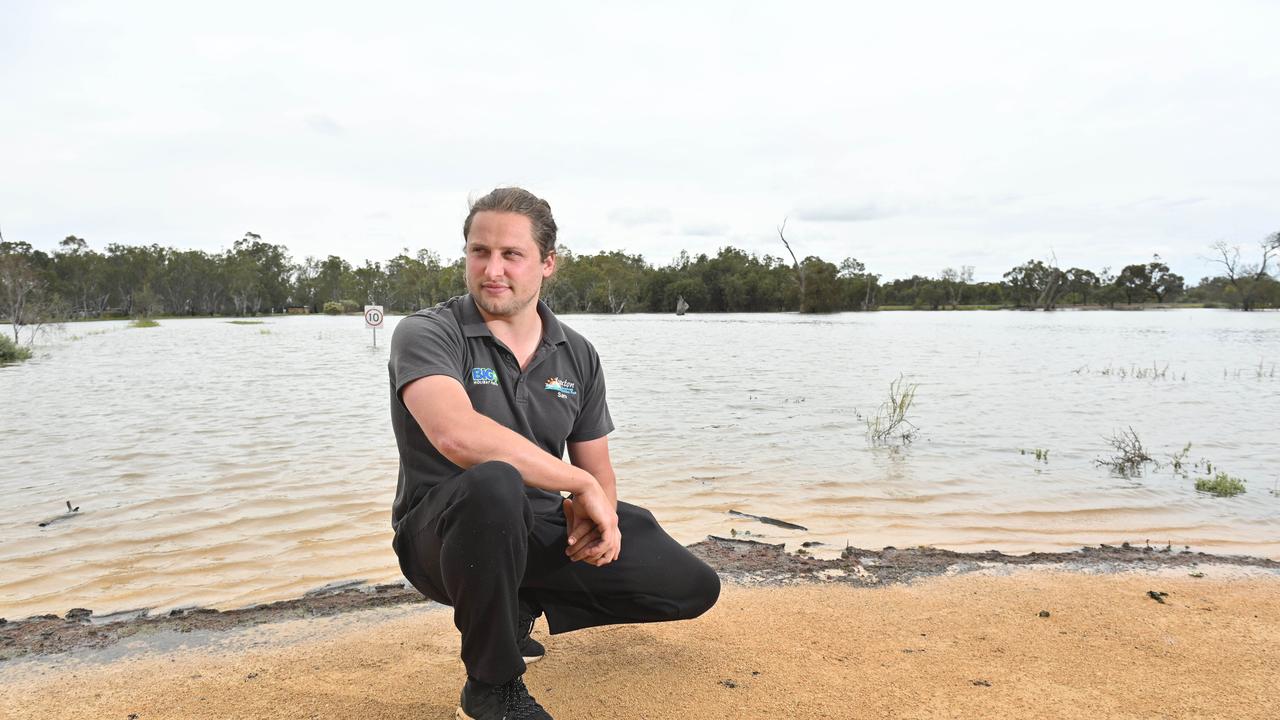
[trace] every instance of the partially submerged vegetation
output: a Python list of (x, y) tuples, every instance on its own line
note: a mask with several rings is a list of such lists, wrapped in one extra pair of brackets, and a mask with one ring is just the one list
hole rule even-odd
[(865, 419), (867, 436), (872, 445), (884, 445), (892, 442), (911, 443), (919, 429), (906, 417), (914, 401), (918, 383), (905, 382), (904, 376), (900, 375), (890, 385), (887, 399), (879, 406), (874, 416)]
[(32, 355), (31, 349), (18, 344), (4, 335), (0, 335), (0, 365), (19, 362), (29, 359)]
[(265, 321), (259, 320), (232, 320), (228, 322), (227, 320), (228, 324), (239, 325), (260, 325), (265, 323)]
[[(1203, 458), (1193, 463), (1189, 459), (1192, 445), (1189, 441), (1181, 450), (1171, 455), (1167, 464), (1176, 478), (1189, 479), (1193, 473), (1204, 472), (1204, 476), (1196, 477), (1194, 485), (1196, 490), (1220, 497), (1231, 497), (1245, 492), (1245, 481), (1220, 470), (1215, 473), (1213, 462)], [(1126, 478), (1140, 477), (1147, 466), (1157, 471), (1163, 466), (1146, 450), (1134, 429), (1130, 428), (1114, 434), (1106, 440), (1112, 448), (1112, 454), (1108, 457), (1095, 459), (1097, 465), (1107, 467), (1118, 476)]]
[(1180, 376), (1177, 372), (1170, 373), (1170, 366), (1167, 362), (1162, 366), (1154, 362), (1150, 367), (1131, 364), (1127, 367), (1122, 366), (1116, 367), (1109, 364), (1104, 368), (1094, 370), (1087, 364), (1074, 369), (1072, 373), (1078, 375), (1085, 375), (1094, 374), (1105, 377), (1117, 377), (1121, 380), (1131, 378), (1141, 380), (1170, 380), (1187, 381), (1185, 370)]
[(1211, 478), (1198, 478), (1195, 483), (1195, 490), (1214, 495), (1218, 497), (1231, 497), (1245, 492), (1245, 484), (1244, 480), (1229, 475), (1225, 472), (1220, 471)]
[(1128, 478), (1141, 476), (1145, 466), (1152, 463), (1158, 468), (1159, 464), (1154, 460), (1143, 446), (1141, 440), (1131, 426), (1127, 430), (1116, 433), (1106, 440), (1113, 450), (1109, 457), (1094, 459), (1097, 465), (1110, 468), (1112, 472), (1122, 477)]
[(1050, 449), (1042, 448), (1035, 448), (1031, 450), (1023, 449), (1020, 451), (1022, 455), (1032, 455), (1037, 462), (1042, 462), (1048, 464)]

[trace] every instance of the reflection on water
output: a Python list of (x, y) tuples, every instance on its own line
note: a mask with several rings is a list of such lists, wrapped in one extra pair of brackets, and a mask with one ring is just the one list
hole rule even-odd
[[(1280, 360), (1280, 314), (1189, 311), (1134, 313), (885, 313), (861, 315), (571, 316), (566, 321), (592, 339), (604, 359), (616, 431), (611, 439), (623, 498), (650, 507), (681, 542), (745, 531), (771, 542), (821, 541), (817, 554), (834, 554), (847, 543), (864, 547), (931, 545), (959, 549), (1022, 552), (1128, 541), (1280, 558), (1280, 498), (1270, 492), (1280, 479), (1280, 378), (1265, 371)], [(247, 327), (214, 320), (165, 320), (158, 329), (128, 329), (122, 321), (74, 325), (26, 364), (0, 368), (0, 616), (16, 617), (83, 606), (98, 611), (197, 604), (227, 607), (292, 596), (337, 579), (398, 580), (388, 527), (397, 463), (386, 407), (387, 331), (375, 347), (358, 317), (286, 317)], [(1093, 462), (1107, 451), (1106, 437), (1131, 425), (1160, 461), (1192, 442), (1191, 456), (1248, 480), (1248, 494), (1224, 500), (1195, 493), (1192, 482), (1163, 469), (1133, 480), (1113, 477)], [(874, 411), (899, 373), (920, 384), (911, 418), (921, 429), (915, 442), (901, 449), (868, 447), (862, 417)], [(797, 522), (810, 532), (786, 530), (727, 515), (730, 509)], [(64, 512), (67, 499), (81, 510), (42, 529), (36, 524)], [(1135, 379), (1133, 368), (1167, 367), (1159, 379)], [(1047, 463), (1020, 450), (1049, 449)]]

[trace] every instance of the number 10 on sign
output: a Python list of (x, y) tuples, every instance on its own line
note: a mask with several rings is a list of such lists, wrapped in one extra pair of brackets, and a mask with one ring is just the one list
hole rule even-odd
[(384, 318), (383, 307), (374, 305), (366, 305), (364, 308), (364, 318), (366, 327), (373, 331), (373, 346), (376, 347), (376, 337), (377, 329), (383, 327)]

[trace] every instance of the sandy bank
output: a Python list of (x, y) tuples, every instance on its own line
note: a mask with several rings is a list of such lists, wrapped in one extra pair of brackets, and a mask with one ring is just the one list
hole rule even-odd
[[(546, 639), (551, 653), (526, 676), (533, 692), (557, 718), (874, 718), (996, 717), (1274, 718), (1280, 711), (1280, 577), (1270, 571), (1195, 578), (1183, 570), (1091, 574), (1038, 568), (929, 578), (906, 584), (866, 587), (837, 583), (760, 587), (727, 584), (721, 602), (702, 619), (674, 624), (603, 628)], [(87, 652), (20, 659), (0, 665), (0, 716), (54, 718), (451, 718), (463, 672), (449, 612), (433, 604), (415, 603), (217, 631), (167, 632)], [(1166, 592), (1161, 604), (1148, 591)]]

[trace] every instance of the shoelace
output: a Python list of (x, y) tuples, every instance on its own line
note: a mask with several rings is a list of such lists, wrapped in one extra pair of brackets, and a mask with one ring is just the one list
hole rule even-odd
[(506, 711), (506, 720), (523, 720), (536, 717), (539, 712), (546, 713), (541, 706), (530, 696), (521, 677), (517, 677), (505, 685), (501, 686), (500, 690)]

